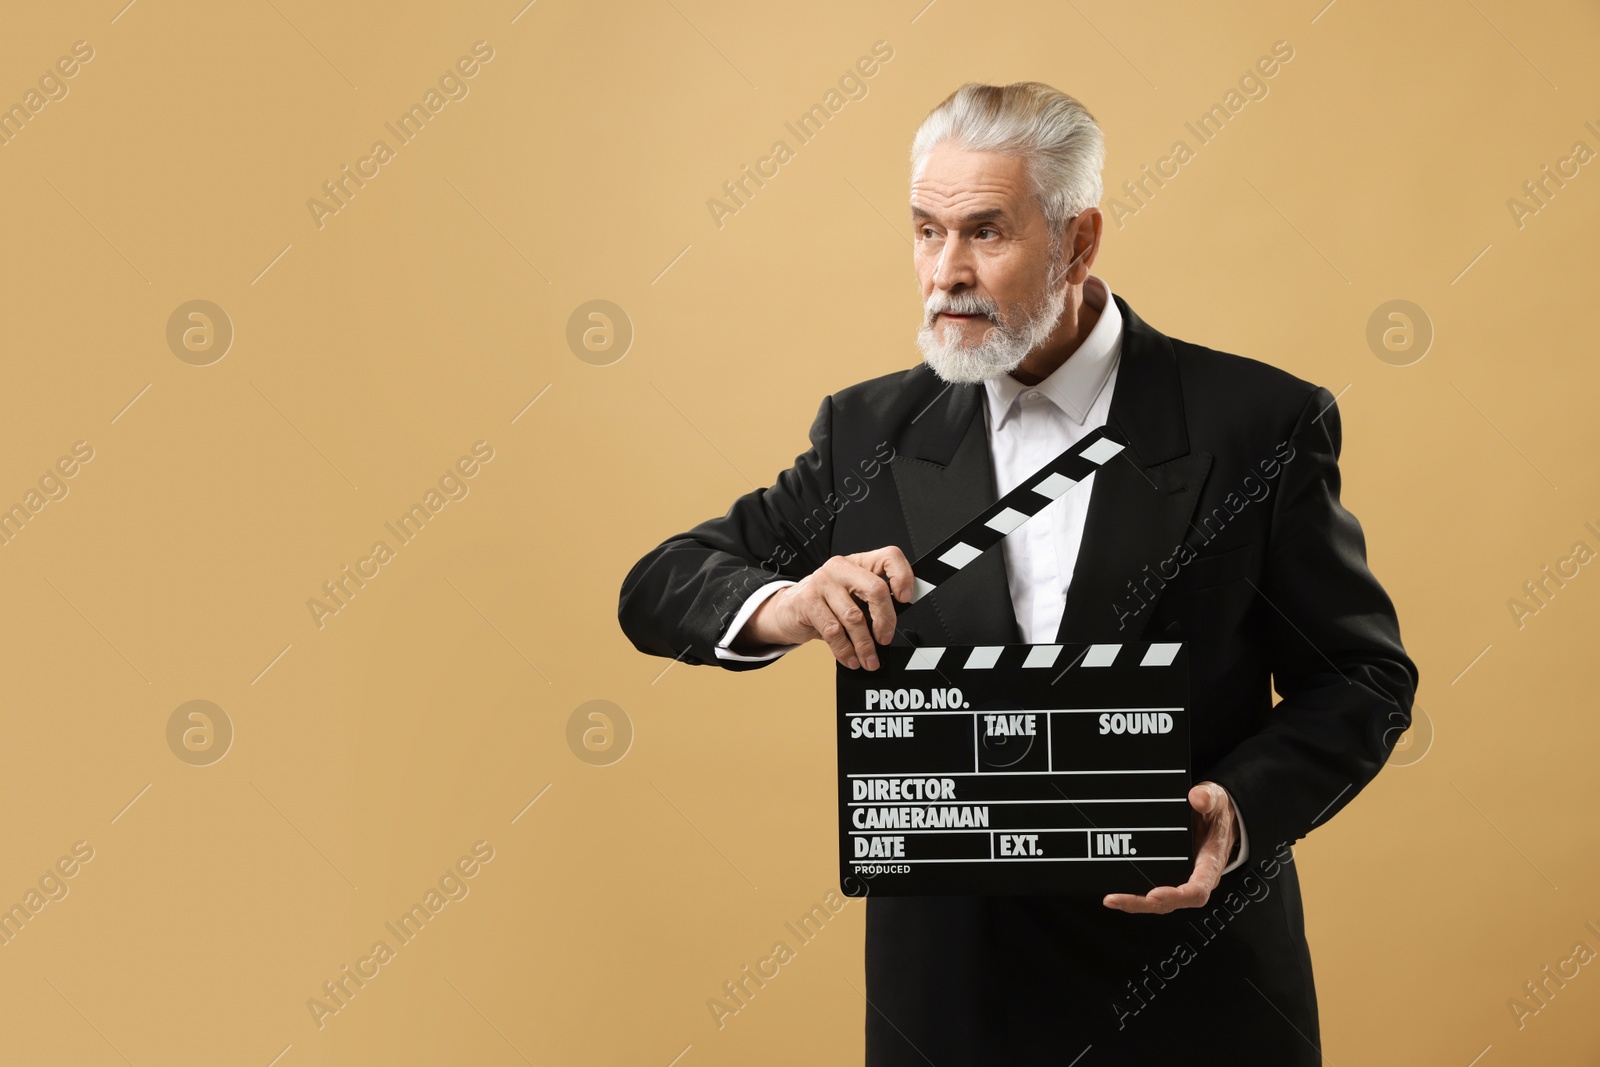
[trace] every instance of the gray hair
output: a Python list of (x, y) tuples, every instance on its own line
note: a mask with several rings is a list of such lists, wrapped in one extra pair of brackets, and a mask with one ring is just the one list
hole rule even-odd
[(948, 140), (969, 151), (999, 151), (1023, 156), (1036, 196), (1053, 234), (1059, 235), (1070, 218), (1088, 208), (1097, 206), (1103, 191), (1104, 143), (1102, 133), (1091, 113), (1076, 99), (1041, 82), (1019, 82), (1001, 86), (965, 83), (929, 113), (917, 131), (911, 149), (912, 181), (919, 177), (933, 148)]

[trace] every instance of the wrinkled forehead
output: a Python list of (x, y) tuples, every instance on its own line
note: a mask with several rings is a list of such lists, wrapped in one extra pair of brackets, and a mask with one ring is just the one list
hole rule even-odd
[(948, 224), (986, 222), (1023, 222), (1032, 208), (1025, 162), (1019, 155), (991, 152), (969, 151), (946, 144), (932, 150), (913, 176), (910, 192), (910, 205), (913, 219), (928, 219)]

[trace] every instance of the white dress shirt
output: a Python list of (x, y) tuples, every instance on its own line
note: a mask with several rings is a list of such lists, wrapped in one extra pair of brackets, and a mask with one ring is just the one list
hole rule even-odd
[[(984, 414), (998, 495), (1004, 495), (1092, 430), (1105, 426), (1120, 362), (1123, 320), (1104, 280), (1090, 274), (1084, 287), (1084, 304), (1100, 313), (1088, 336), (1062, 365), (1036, 385), (1027, 386), (1008, 375), (986, 380)], [(1082, 484), (1054, 500), (1001, 542), (1012, 604), (1024, 644), (1052, 644), (1059, 628), (1081, 543), (1095, 476), (1091, 474)], [(795, 581), (778, 579), (764, 585), (747, 599), (714, 651), (723, 660), (762, 661), (776, 658), (799, 645), (773, 646), (755, 654), (738, 653), (728, 646), (764, 599)], [(1248, 843), (1241, 817), (1237, 823), (1240, 841), (1237, 857), (1223, 868), (1223, 874), (1243, 864), (1248, 856)]]

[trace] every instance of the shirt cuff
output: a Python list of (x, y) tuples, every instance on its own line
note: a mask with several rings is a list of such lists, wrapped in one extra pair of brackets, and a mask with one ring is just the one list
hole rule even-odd
[(1249, 848), (1248, 837), (1242, 817), (1236, 806), (1233, 808), (1238, 840), (1238, 850), (1237, 857), (1225, 866), (1220, 873), (1224, 875), (1244, 864), (1248, 860)]
[(761, 587), (747, 599), (733, 619), (726, 633), (714, 648), (715, 655), (720, 659), (747, 662), (762, 662), (772, 660), (800, 646), (798, 644), (769, 646), (761, 653), (749, 654), (737, 652), (728, 647), (760, 604), (780, 589), (797, 583), (791, 580), (774, 580)]

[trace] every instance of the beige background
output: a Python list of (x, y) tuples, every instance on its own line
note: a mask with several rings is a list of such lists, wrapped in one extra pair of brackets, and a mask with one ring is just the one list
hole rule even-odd
[[(1586, 566), (1519, 629), (1507, 602), (1581, 540), (1598, 549), (1593, 298), (1600, 164), (1589, 163), (1519, 228), (1506, 202), (1600, 127), (1594, 5), (1253, 3), (1205, 14), (1187, 4), (731, 3), (332, 5), (276, 0), (224, 5), (111, 0), (9, 10), (0, 44), (0, 103), (18, 102), (81, 39), (95, 54), (0, 152), (7, 375), (0, 397), (0, 505), (18, 504), (79, 440), (94, 454), (0, 552), (6, 662), (0, 905), (19, 902), (79, 840), (94, 854), (0, 951), (0, 1061), (9, 1064), (804, 1064), (860, 1062), (863, 906), (853, 901), (803, 947), (784, 928), (834, 889), (832, 670), (820, 645), (743, 676), (638, 655), (615, 624), (617, 587), (636, 558), (789, 465), (823, 394), (915, 362), (916, 301), (905, 220), (906, 150), (919, 119), (962, 80), (1042, 79), (1081, 97), (1107, 130), (1107, 203), (1281, 41), (1294, 57), (1154, 198), (1108, 233), (1097, 271), (1159, 330), (1279, 365), (1340, 395), (1346, 490), (1422, 674), (1419, 729), (1356, 803), (1297, 847), (1330, 1063), (1466, 1065), (1593, 1063), (1600, 973), (1586, 966), (1519, 1028), (1507, 1003), (1600, 926), (1594, 654), (1600, 581)], [(306, 204), (481, 39), (494, 59), (320, 229)], [(321, 1029), (306, 1005), (479, 840), (494, 858)], [(321, 629), (306, 602), (356, 560), (478, 440), (494, 458)], [(597, 367), (568, 350), (568, 316), (594, 298), (619, 304), (636, 332), (624, 359)], [(1424, 359), (1397, 367), (1368, 348), (1367, 319), (1394, 298), (1416, 302), (1437, 331)], [(195, 298), (216, 302), (236, 332), (222, 360), (194, 367), (168, 349), (167, 318)], [(167, 720), (196, 698), (220, 705), (236, 733), (223, 760), (195, 767), (168, 749)], [(593, 767), (568, 748), (568, 718), (597, 698), (620, 706), (635, 734), (624, 759)], [(783, 130), (880, 39), (894, 55), (808, 145)], [(797, 957), (719, 1030), (705, 1002), (782, 938)], [(720, 229), (705, 202), (782, 137), (795, 157)]]

